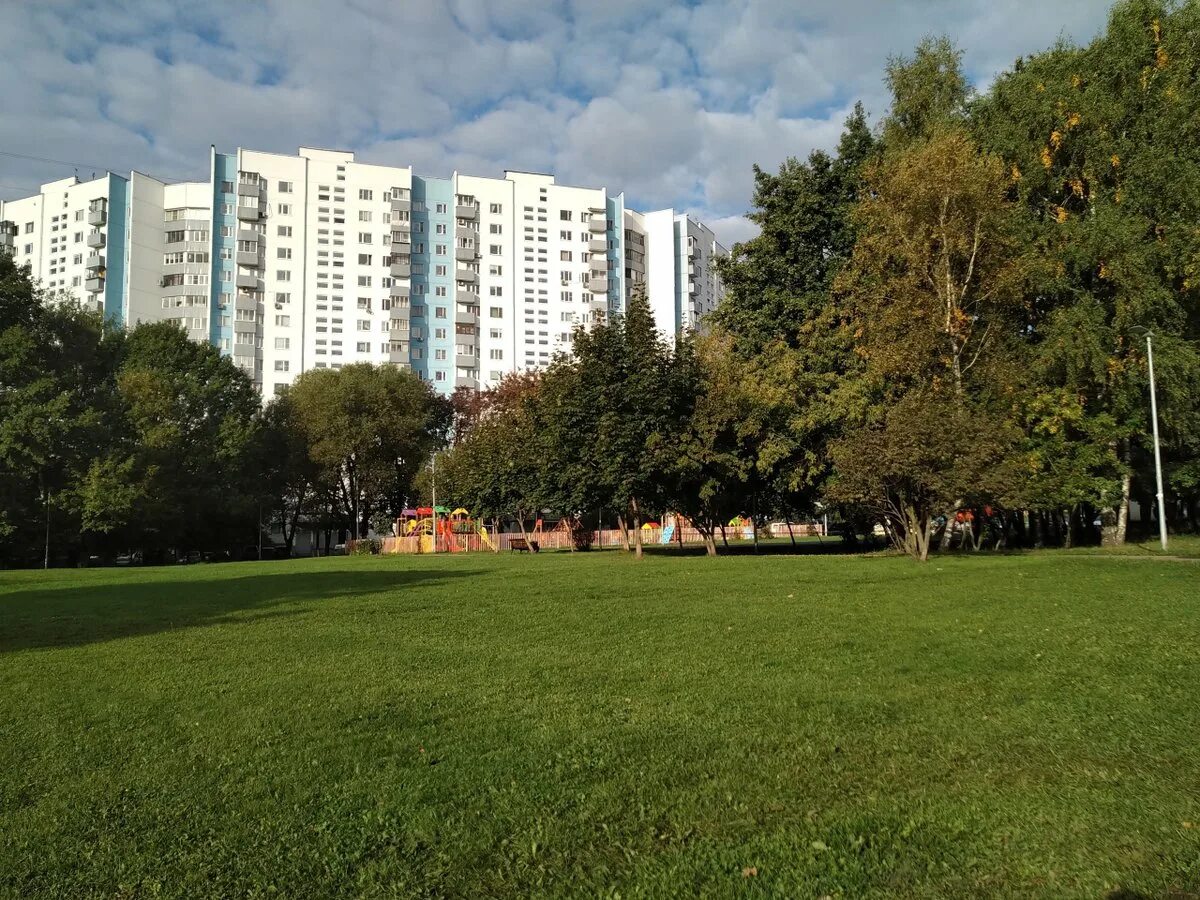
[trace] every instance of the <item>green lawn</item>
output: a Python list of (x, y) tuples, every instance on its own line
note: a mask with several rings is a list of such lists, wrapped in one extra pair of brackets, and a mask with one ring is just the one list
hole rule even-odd
[(1200, 563), (1056, 554), (943, 558), (923, 567), (895, 557), (628, 557), (611, 553), (360, 558), (156, 569), (0, 573), (0, 895), (15, 897), (659, 896), (1180, 897), (1200, 892)]

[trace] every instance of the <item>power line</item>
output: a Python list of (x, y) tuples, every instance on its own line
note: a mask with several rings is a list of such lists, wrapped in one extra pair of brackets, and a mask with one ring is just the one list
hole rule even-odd
[(21, 154), (0, 150), (0, 156), (8, 157), (18, 159), (41, 162), (77, 168), (109, 171), (108, 167), (89, 163), (71, 162), (30, 155)]

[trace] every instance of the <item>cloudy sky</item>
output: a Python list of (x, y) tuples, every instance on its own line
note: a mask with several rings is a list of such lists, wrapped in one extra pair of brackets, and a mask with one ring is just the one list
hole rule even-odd
[(294, 153), (299, 145), (352, 149), (361, 161), (413, 166), (420, 174), (444, 176), (454, 171), (497, 177), (505, 167), (552, 172), (563, 182), (623, 189), (634, 206), (684, 208), (709, 222), (728, 243), (747, 236), (752, 163), (774, 168), (785, 157), (833, 145), (853, 101), (863, 99), (874, 121), (887, 108), (881, 73), (888, 54), (905, 53), (927, 33), (948, 33), (964, 51), (966, 68), (980, 86), (1019, 57), (1063, 38), (1084, 42), (1102, 28), (1109, 0), (706, 0), (684, 3), (625, 0), (314, 0), (0, 0), (0, 198), (28, 195), (42, 182), (71, 175), (73, 168), (20, 157), (39, 157), (80, 165), (80, 171), (137, 169), (170, 180), (206, 177), (208, 145), (227, 152), (239, 147)]

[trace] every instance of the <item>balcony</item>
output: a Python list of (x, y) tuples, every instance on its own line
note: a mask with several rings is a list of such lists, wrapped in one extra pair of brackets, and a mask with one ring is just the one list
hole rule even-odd
[(236, 213), (237, 219), (241, 221), (258, 221), (261, 216), (261, 210), (259, 206), (244, 206), (238, 205)]
[(391, 208), (392, 212), (411, 212), (411, 200), (407, 198), (404, 199), (392, 199), (391, 204)]
[(393, 305), (389, 311), (389, 316), (392, 321), (409, 321), (412, 309), (408, 306), (399, 306)]
[(480, 294), (459, 288), (456, 292), (456, 302), (474, 306), (479, 304), (480, 300)]
[(479, 279), (478, 273), (472, 270), (463, 268), (455, 269), (455, 280), (461, 283), (477, 284)]
[(262, 256), (256, 251), (242, 251), (238, 250), (236, 254), (236, 261), (238, 265), (257, 268), (261, 268), (263, 264)]
[(590, 261), (589, 265), (590, 267), (591, 277), (607, 277), (608, 269), (608, 262), (606, 258), (602, 257), (593, 257)]
[(411, 275), (411, 264), (406, 262), (393, 262), (390, 267), (390, 275), (395, 278), (409, 278)]
[(393, 232), (392, 235), (391, 249), (393, 254), (411, 255), (411, 240), (407, 232), (398, 237), (398, 232)]
[(476, 378), (468, 376), (456, 376), (455, 383), (455, 388), (465, 388), (478, 389), (478, 381)]
[(460, 205), (455, 206), (455, 214), (457, 218), (464, 219), (468, 219), (472, 220), (476, 218), (477, 214), (477, 208), (473, 205)]
[(247, 229), (243, 228), (238, 230), (237, 235), (238, 241), (255, 242), (259, 242), (262, 237), (259, 232), (253, 229)]
[(590, 307), (594, 311), (608, 311), (608, 301), (605, 295), (593, 295), (588, 302)]
[(0, 229), (0, 247), (12, 248), (14, 244), (14, 237), (12, 233), (5, 229)]
[(605, 277), (593, 277), (588, 279), (587, 288), (590, 292), (606, 294), (608, 290), (608, 279)]
[(594, 234), (605, 233), (607, 232), (607, 223), (606, 219), (598, 217), (591, 217), (588, 222), (588, 231)]
[(257, 321), (247, 321), (235, 319), (233, 323), (233, 329), (235, 333), (256, 333), (258, 329), (258, 325)]
[(235, 309), (242, 310), (256, 310), (258, 305), (256, 297), (240, 294), (235, 297)]
[(394, 300), (407, 300), (410, 296), (411, 289), (409, 285), (405, 284), (396, 284), (394, 283), (390, 289), (390, 297)]
[(104, 289), (105, 281), (104, 277), (98, 276), (87, 278), (84, 283), (85, 290), (92, 293), (98, 293)]
[(239, 288), (245, 288), (257, 291), (263, 290), (263, 281), (257, 275), (238, 273), (236, 277), (236, 286)]
[(237, 192), (239, 196), (243, 196), (260, 197), (262, 192), (262, 182), (256, 182), (250, 183), (246, 182), (239, 182), (237, 186)]
[(465, 226), (457, 225), (455, 233), (457, 239), (473, 243), (477, 240), (479, 233), (477, 229)]
[(455, 320), (456, 324), (473, 325), (477, 325), (479, 321), (479, 317), (477, 313), (471, 310), (458, 307), (455, 312)]
[(471, 262), (477, 259), (479, 255), (477, 247), (472, 246), (470, 247), (455, 247), (455, 259), (462, 261)]
[(469, 355), (463, 354), (456, 354), (455, 359), (455, 365), (459, 368), (473, 369), (477, 367), (479, 361), (477, 356), (473, 354)]
[(87, 214), (87, 218), (88, 224), (97, 227), (105, 225), (107, 221), (107, 216), (106, 207), (102, 206), (98, 207), (90, 207)]
[(699, 283), (694, 281), (688, 281), (688, 290), (689, 294), (693, 294), (698, 293), (699, 289)]
[(393, 337), (407, 339), (411, 331), (410, 322), (407, 318), (393, 318), (389, 320), (389, 329)]
[(591, 253), (607, 253), (608, 248), (606, 239), (596, 239), (592, 238), (589, 242), (588, 248)]
[(102, 269), (105, 267), (105, 257), (101, 254), (91, 254), (86, 261), (86, 268), (91, 271)]
[(98, 249), (106, 246), (106, 238), (103, 232), (95, 231), (89, 233), (86, 238), (86, 243), (89, 248)]
[(397, 348), (389, 347), (388, 354), (388, 361), (394, 363), (407, 364), (409, 360), (409, 352), (407, 348)]

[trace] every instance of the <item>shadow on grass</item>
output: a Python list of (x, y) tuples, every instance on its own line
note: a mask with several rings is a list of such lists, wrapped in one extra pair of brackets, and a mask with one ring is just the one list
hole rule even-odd
[(318, 600), (328, 600), (421, 587), (433, 587), (441, 582), (481, 574), (474, 569), (428, 571), (419, 569), (390, 572), (349, 570), (260, 574), (229, 578), (166, 579), (135, 582), (82, 584), (77, 587), (31, 588), (0, 595), (0, 653), (39, 648), (70, 647), (221, 622), (248, 622), (297, 614), (293, 611), (272, 610), (276, 605)]

